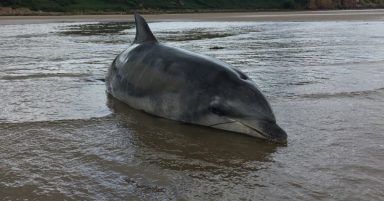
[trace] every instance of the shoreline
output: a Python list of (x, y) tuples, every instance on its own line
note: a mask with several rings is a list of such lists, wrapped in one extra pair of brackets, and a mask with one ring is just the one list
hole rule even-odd
[[(384, 21), (384, 9), (369, 9), (365, 10), (337, 10), (315, 11), (274, 11), (240, 12), (220, 12), (198, 13), (183, 13), (149, 14), (142, 14), (149, 22), (168, 21), (261, 21), (271, 22), (276, 21), (285, 21), (289, 22), (302, 21), (364, 21), (368, 20), (373, 21)], [(129, 22), (133, 21), (132, 14), (111, 15), (107, 14), (108, 15), (68, 15), (46, 16), (0, 16), (0, 25), (13, 24), (26, 24), (49, 23), (74, 22), (120, 22), (125, 21)]]

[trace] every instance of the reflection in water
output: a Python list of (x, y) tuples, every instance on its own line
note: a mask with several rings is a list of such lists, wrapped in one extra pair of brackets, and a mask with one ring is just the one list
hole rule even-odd
[(103, 35), (120, 34), (124, 34), (121, 31), (135, 27), (133, 23), (121, 22), (114, 22), (112, 23), (108, 22), (106, 23), (101, 23), (85, 24), (81, 24), (73, 25), (65, 27), (65, 30), (59, 33), (66, 35), (79, 35), (83, 36), (94, 35)]
[[(216, 192), (221, 192), (216, 196), (221, 196), (226, 192), (231, 192), (228, 187), (235, 187), (243, 186), (243, 192), (247, 192), (250, 188), (265, 185), (257, 179), (249, 179), (257, 175), (258, 170), (266, 168), (271, 160), (270, 154), (276, 151), (277, 145), (264, 143), (264, 141), (243, 135), (228, 133), (218, 130), (202, 127), (189, 125), (153, 116), (133, 109), (121, 102), (111, 97), (108, 97), (108, 106), (113, 111), (113, 115), (121, 132), (131, 133), (130, 140), (135, 146), (134, 158), (154, 169), (159, 169), (163, 172), (167, 172), (165, 178), (155, 180), (167, 183), (165, 186), (162, 185), (155, 187), (171, 194), (177, 193), (181, 196), (192, 197), (199, 195), (201, 191), (207, 188), (212, 188), (211, 193)], [(141, 175), (141, 178), (148, 179), (146, 175)], [(180, 186), (174, 190), (172, 186)], [(129, 182), (136, 179), (129, 178)], [(150, 194), (157, 194), (151, 190)], [(185, 189), (179, 189), (180, 187), (187, 188)], [(215, 196), (212, 193), (209, 197)], [(252, 195), (243, 195), (246, 197)]]
[[(222, 196), (224, 192), (231, 192), (228, 187), (238, 188), (242, 186), (244, 193), (257, 186), (264, 186), (262, 182), (255, 178), (258, 170), (268, 168), (268, 164), (272, 162), (270, 155), (278, 148), (273, 144), (268, 144), (254, 138), (243, 135), (227, 133), (212, 129), (181, 124), (177, 122), (155, 117), (130, 108), (124, 104), (112, 98), (108, 98), (108, 105), (114, 113), (106, 117), (83, 120), (67, 120), (52, 122), (47, 122), (0, 124), (0, 132), (9, 134), (1, 136), (1, 148), (8, 151), (0, 154), (2, 161), (0, 166), (2, 182), (0, 186), (5, 197), (11, 199), (18, 197), (18, 191), (24, 191), (22, 198), (48, 199), (54, 197), (62, 197), (66, 199), (83, 199), (89, 197), (104, 199), (111, 197), (120, 198), (145, 198), (150, 199), (161, 198), (165, 199), (172, 198), (178, 199), (199, 196), (203, 190), (209, 187), (211, 192), (222, 192), (218, 196)], [(113, 189), (116, 194), (105, 193)], [(12, 162), (16, 157), (18, 161), (17, 165)], [(216, 197), (212, 194), (207, 197)]]
[(206, 39), (219, 38), (226, 37), (241, 34), (237, 32), (218, 31), (205, 29), (190, 29), (192, 30), (184, 31), (172, 31), (174, 32), (167, 31), (156, 33), (156, 37), (160, 40), (173, 41), (181, 41), (200, 40)]
[[(157, 161), (162, 160), (161, 153), (168, 154), (172, 154), (179, 157), (170, 163), (163, 163), (163, 165), (170, 164), (169, 168), (183, 169), (194, 168), (193, 164), (188, 165), (195, 160), (202, 160), (214, 165), (220, 166), (223, 162), (226, 166), (240, 166), (248, 161), (268, 161), (268, 155), (276, 150), (276, 145), (265, 143), (265, 141), (239, 134), (235, 134), (215, 129), (185, 124), (153, 116), (140, 111), (136, 111), (125, 104), (117, 100), (112, 97), (108, 97), (108, 105), (111, 109), (119, 122), (119, 126), (123, 127), (127, 129), (132, 129), (136, 134), (135, 139), (141, 142), (143, 147), (153, 148), (155, 153), (153, 161)], [(189, 159), (185, 161), (181, 161), (178, 159)], [(256, 169), (259, 167), (253, 167)]]

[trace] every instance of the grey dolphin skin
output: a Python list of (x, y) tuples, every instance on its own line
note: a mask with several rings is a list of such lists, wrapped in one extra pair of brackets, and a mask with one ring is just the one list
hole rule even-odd
[(276, 124), (276, 119), (270, 106), (266, 99), (249, 77), (237, 69), (223, 62), (213, 58), (159, 43), (152, 33), (144, 18), (135, 13), (136, 36), (132, 45), (117, 56), (109, 68), (106, 78), (107, 92), (117, 99), (136, 109), (161, 117), (192, 124), (200, 125), (234, 132), (241, 133), (279, 143), (286, 143), (288, 134)]

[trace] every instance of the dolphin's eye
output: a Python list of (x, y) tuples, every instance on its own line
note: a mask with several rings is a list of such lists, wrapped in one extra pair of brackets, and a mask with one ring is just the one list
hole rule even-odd
[(226, 115), (226, 111), (218, 107), (211, 107), (210, 109), (212, 113), (218, 115), (218, 116), (222, 116)]

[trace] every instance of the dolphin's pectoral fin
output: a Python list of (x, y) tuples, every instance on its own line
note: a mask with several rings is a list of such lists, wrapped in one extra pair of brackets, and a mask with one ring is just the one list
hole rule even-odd
[(150, 29), (147, 23), (143, 17), (136, 13), (135, 16), (136, 31), (136, 35), (135, 39), (133, 43), (137, 43), (152, 42), (157, 42), (157, 40)]

